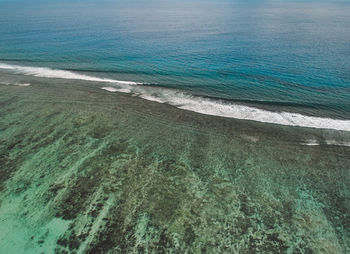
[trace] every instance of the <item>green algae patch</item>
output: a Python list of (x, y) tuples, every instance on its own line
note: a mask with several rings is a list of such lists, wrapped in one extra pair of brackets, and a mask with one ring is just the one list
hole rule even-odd
[(328, 139), (350, 140), (350, 134), (342, 132), (287, 127), (206, 116), (120, 94), (107, 94), (94, 87), (63, 84), (44, 85), (39, 82), (24, 90), (0, 85), (0, 174), (0, 253), (345, 253), (350, 252), (350, 228), (349, 224), (350, 198), (350, 147), (329, 145), (317, 146), (304, 146), (305, 138)]

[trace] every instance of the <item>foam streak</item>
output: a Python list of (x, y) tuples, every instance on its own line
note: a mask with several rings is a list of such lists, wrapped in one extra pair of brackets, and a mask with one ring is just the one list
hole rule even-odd
[(115, 83), (120, 84), (137, 85), (142, 83), (140, 83), (129, 81), (125, 81), (110, 79), (102, 78), (91, 76), (81, 74), (69, 71), (52, 69), (48, 68), (40, 67), (30, 67), (14, 65), (11, 65), (0, 63), (0, 69), (12, 70), (14, 72), (26, 75), (39, 77), (65, 79), (82, 80), (98, 82)]
[(308, 116), (296, 113), (286, 112), (274, 112), (243, 105), (223, 102), (219, 100), (215, 100), (191, 95), (178, 90), (169, 89), (157, 87), (142, 86), (138, 86), (140, 83), (129, 81), (124, 81), (102, 78), (80, 74), (75, 72), (39, 67), (27, 67), (0, 63), (0, 69), (4, 69), (21, 74), (47, 78), (55, 78), (81, 80), (110, 83), (110, 86), (101, 88), (110, 92), (118, 92), (129, 93), (151, 101), (170, 104), (179, 108), (204, 114), (232, 118), (284, 125), (337, 130), (344, 131), (350, 131), (350, 120), (343, 120), (327, 118)]
[(105, 89), (111, 92), (125, 92), (135, 94), (142, 98), (152, 101), (169, 104), (179, 108), (204, 114), (245, 120), (251, 120), (261, 122), (292, 126), (326, 129), (331, 129), (343, 131), (350, 131), (350, 120), (343, 120), (327, 118), (308, 116), (296, 113), (286, 112), (274, 112), (247, 106), (232, 103), (222, 102), (219, 100), (215, 100), (187, 94), (183, 92), (164, 88), (151, 87), (135, 86), (128, 89), (123, 88)]

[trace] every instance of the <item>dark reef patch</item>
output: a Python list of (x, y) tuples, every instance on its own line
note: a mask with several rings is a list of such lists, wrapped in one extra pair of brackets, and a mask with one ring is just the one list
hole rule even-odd
[(328, 131), (286, 127), (207, 116), (121, 94), (109, 94), (88, 85), (52, 84), (41, 84), (25, 89), (12, 89), (0, 85), (0, 127), (0, 226), (6, 231), (0, 249), (12, 240), (14, 234), (22, 237), (17, 243), (18, 248), (30, 246), (34, 252), (77, 253), (284, 253), (346, 253), (350, 251), (350, 210), (349, 146), (301, 146), (300, 137), (315, 137), (319, 139), (334, 135), (338, 138), (350, 139), (348, 134)]

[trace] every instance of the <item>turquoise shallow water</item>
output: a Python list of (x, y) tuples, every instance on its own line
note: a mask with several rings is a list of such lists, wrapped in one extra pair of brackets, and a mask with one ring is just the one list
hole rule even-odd
[[(229, 99), (235, 103), (246, 104), (273, 110), (294, 111), (311, 115), (350, 119), (350, 50), (348, 42), (350, 38), (350, 5), (346, 2), (332, 1), (221, 1), (150, 1), (48, 1), (0, 1), (0, 62), (22, 66), (44, 67), (69, 70), (104, 78), (141, 82), (156, 87), (176, 88), (193, 94), (206, 96), (217, 99)], [(164, 92), (157, 89), (158, 97), (162, 97)]]

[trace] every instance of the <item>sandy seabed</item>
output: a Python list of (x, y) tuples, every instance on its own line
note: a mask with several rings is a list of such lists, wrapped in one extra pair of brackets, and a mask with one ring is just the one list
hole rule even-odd
[(110, 93), (92, 85), (68, 81), (49, 84), (37, 80), (29, 86), (0, 85), (0, 253), (350, 253), (350, 147), (340, 144), (349, 144), (350, 132), (282, 126), (203, 115), (124, 94)]

